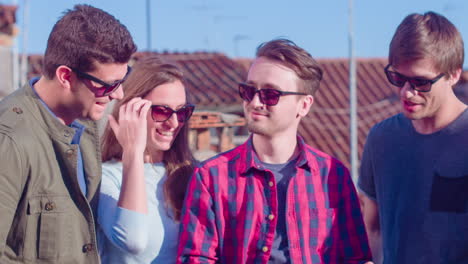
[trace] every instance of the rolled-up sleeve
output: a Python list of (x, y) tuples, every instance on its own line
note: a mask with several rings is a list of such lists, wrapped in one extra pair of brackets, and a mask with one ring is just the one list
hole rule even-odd
[(339, 194), (340, 196), (338, 210), (338, 215), (339, 237), (337, 241), (339, 241), (341, 255), (340, 259), (340, 263), (353, 264), (364, 263), (372, 260), (372, 258), (367, 235), (363, 220), (359, 201), (354, 184), (346, 167), (342, 166), (338, 168), (338, 173), (341, 183), (339, 183), (341, 186)]

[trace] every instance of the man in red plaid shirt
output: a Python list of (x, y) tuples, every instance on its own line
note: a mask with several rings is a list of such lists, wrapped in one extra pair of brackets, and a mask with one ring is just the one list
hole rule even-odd
[(243, 105), (248, 127), (252, 135), (244, 144), (204, 162), (197, 168), (189, 183), (181, 220), (181, 227), (177, 263), (366, 263), (372, 259), (356, 192), (347, 168), (338, 160), (305, 144), (297, 132), (300, 120), (307, 115), (314, 101), (313, 95), (318, 88), (322, 77), (322, 70), (310, 54), (287, 39), (279, 39), (262, 44), (257, 51), (257, 55), (250, 68), (246, 83), (239, 83), (239, 93), (244, 101)]

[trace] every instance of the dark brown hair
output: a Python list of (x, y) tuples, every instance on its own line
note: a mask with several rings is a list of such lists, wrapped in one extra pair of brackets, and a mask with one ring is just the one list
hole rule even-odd
[(314, 58), (306, 51), (298, 46), (290, 40), (286, 39), (277, 39), (261, 44), (257, 49), (256, 57), (264, 57), (281, 62), (293, 70), (302, 81), (302, 85), (299, 86), (302, 92), (314, 95), (319, 88), (323, 73), (321, 68)]
[(389, 63), (395, 66), (411, 61), (423, 59), (431, 59), (436, 69), (442, 73), (452, 74), (463, 67), (464, 55), (464, 49), (463, 40), (457, 28), (447, 19), (442, 15), (432, 12), (428, 12), (422, 15), (414, 13), (407, 16), (398, 26), (390, 44), (389, 55)]
[[(188, 123), (185, 123), (176, 137), (171, 148), (164, 153), (163, 161), (167, 171), (167, 179), (164, 186), (164, 193), (167, 205), (174, 213), (175, 219), (179, 221), (188, 180), (193, 171), (194, 165), (194, 158), (189, 148), (188, 135)], [(112, 114), (117, 121), (119, 117), (119, 107), (134, 98), (139, 97), (144, 98), (156, 87), (160, 85), (173, 82), (177, 80), (184, 82), (184, 77), (182, 72), (178, 67), (171, 63), (165, 62), (157, 56), (151, 55), (138, 61), (124, 84), (125, 93), (124, 98), (115, 104)], [(102, 149), (102, 160), (105, 162), (114, 159), (121, 160), (123, 151), (108, 123), (107, 123), (103, 136), (101, 145)]]
[(126, 27), (119, 22), (116, 18), (102, 10), (88, 5), (75, 5), (73, 10), (67, 10), (61, 18), (56, 23), (50, 33), (44, 57), (44, 62), (43, 71), (45, 76), (50, 79), (54, 78), (56, 69), (60, 65), (64, 65), (75, 68), (81, 71), (86, 72), (93, 71), (95, 66), (93, 62), (106, 63), (127, 63), (130, 59), (131, 55), (136, 51), (136, 47), (131, 36)]

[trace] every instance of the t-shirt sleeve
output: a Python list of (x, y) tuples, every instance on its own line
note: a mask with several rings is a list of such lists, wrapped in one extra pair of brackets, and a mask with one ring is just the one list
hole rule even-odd
[(371, 130), (367, 138), (364, 149), (361, 162), (357, 187), (360, 192), (363, 193), (373, 200), (376, 200), (376, 191), (375, 182), (374, 177), (375, 179), (375, 173), (373, 161), (373, 153), (372, 148), (374, 147), (372, 142), (372, 138), (373, 130)]
[(103, 164), (103, 170), (100, 197), (98, 211), (98, 223), (107, 239), (113, 244), (121, 249), (133, 254), (137, 254), (146, 248), (148, 241), (148, 216), (144, 214), (119, 207), (117, 203), (119, 199), (122, 176), (121, 166), (116, 166), (116, 164)]

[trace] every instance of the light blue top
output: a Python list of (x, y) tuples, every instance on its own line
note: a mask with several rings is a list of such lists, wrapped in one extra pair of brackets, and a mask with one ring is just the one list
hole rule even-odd
[(157, 264), (161, 263), (168, 264), (175, 263), (176, 257), (179, 224), (174, 221), (169, 212), (165, 207), (163, 191), (163, 186), (166, 179), (166, 171), (163, 163), (157, 163), (153, 166), (149, 163), (144, 164), (144, 170), (147, 196), (148, 200), (148, 215), (143, 214), (122, 208), (117, 206), (122, 182), (122, 163), (115, 161), (103, 163), (103, 170), (100, 199), (98, 210), (98, 221), (99, 227), (98, 238), (102, 264), (117, 264), (121, 263), (130, 264), (142, 264), (146, 263)]

